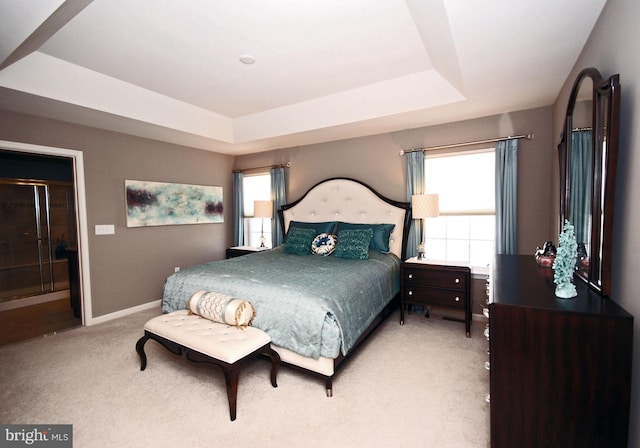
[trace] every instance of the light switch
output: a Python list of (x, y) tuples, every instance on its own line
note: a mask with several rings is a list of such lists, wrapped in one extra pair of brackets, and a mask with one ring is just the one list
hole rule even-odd
[(104, 235), (115, 234), (115, 230), (114, 225), (95, 225), (95, 235)]

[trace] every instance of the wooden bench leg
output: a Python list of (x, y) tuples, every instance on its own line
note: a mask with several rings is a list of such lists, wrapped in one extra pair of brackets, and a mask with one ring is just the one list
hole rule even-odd
[(141, 367), (140, 370), (143, 371), (145, 370), (147, 362), (147, 358), (145, 353), (144, 350), (144, 346), (149, 338), (150, 338), (148, 334), (144, 333), (146, 334), (143, 336), (137, 341), (136, 346), (136, 350), (140, 358), (141, 363)]
[(233, 422), (236, 418), (237, 396), (239, 377), (239, 362), (229, 367), (223, 367), (225, 379), (230, 413), (230, 418)]
[(180, 356), (182, 353), (183, 347), (176, 343), (168, 340), (146, 330), (145, 329), (145, 334), (137, 341), (136, 346), (136, 350), (140, 358), (141, 362), (141, 371), (145, 370), (147, 363), (147, 359), (146, 354), (144, 351), (144, 347), (146, 343), (149, 339), (155, 340), (172, 353)]
[(270, 358), (272, 363), (271, 372), (271, 383), (274, 388), (277, 387), (277, 374), (279, 370), (281, 364), (281, 360), (279, 354), (268, 345), (262, 350), (261, 354)]

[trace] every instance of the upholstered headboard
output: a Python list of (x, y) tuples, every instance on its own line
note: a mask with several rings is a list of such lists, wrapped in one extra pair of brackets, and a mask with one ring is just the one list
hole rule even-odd
[(312, 222), (340, 221), (352, 223), (379, 224), (395, 224), (389, 243), (390, 250), (400, 258), (404, 259), (408, 230), (411, 217), (410, 203), (394, 201), (384, 197), (365, 184), (355, 180), (346, 178), (333, 178), (320, 182), (314, 186), (297, 201), (283, 206), (279, 212), (282, 221), (285, 235), (291, 221)]

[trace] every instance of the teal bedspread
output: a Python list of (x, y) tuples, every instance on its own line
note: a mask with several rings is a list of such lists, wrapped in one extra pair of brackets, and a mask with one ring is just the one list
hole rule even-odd
[(251, 302), (256, 310), (256, 315), (253, 325), (269, 334), (274, 344), (308, 357), (317, 358), (321, 356), (335, 358), (340, 352), (346, 355), (363, 331), (399, 291), (399, 258), (394, 255), (370, 251), (369, 260), (351, 260), (313, 255), (299, 256), (284, 253), (281, 245), (273, 250), (186, 268), (168, 277), (165, 284), (162, 302), (163, 312), (168, 313), (180, 309), (186, 309), (186, 302), (192, 294), (201, 289), (227, 294)]

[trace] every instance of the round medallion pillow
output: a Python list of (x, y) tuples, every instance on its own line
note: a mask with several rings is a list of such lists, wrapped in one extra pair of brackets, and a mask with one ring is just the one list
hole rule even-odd
[(336, 247), (337, 241), (337, 236), (332, 234), (325, 233), (321, 233), (314, 238), (312, 242), (311, 249), (313, 254), (318, 255), (326, 256), (331, 255), (334, 251)]

